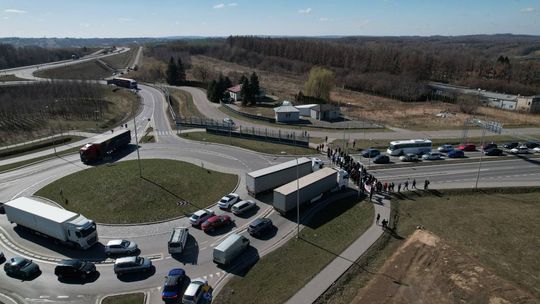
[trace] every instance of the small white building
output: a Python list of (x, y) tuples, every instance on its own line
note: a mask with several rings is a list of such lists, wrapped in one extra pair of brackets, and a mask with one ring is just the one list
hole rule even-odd
[(235, 101), (239, 101), (242, 100), (241, 90), (242, 88), (242, 84), (237, 84), (239, 85), (236, 85), (227, 89), (227, 91), (232, 99)]
[(319, 120), (330, 121), (338, 119), (340, 116), (340, 107), (329, 104), (319, 104), (314, 107), (310, 109), (310, 114), (311, 118)]
[(285, 103), (284, 101), (284, 104), (278, 107), (274, 108), (275, 114), (275, 118), (276, 122), (297, 122), (299, 121), (300, 111), (295, 107), (290, 104), (290, 102)]
[(306, 105), (299, 105), (295, 106), (300, 112), (300, 116), (311, 116), (311, 109), (315, 108), (318, 105), (316, 104), (310, 104)]

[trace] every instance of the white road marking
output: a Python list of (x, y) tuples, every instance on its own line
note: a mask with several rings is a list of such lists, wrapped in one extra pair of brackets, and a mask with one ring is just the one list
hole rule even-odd
[(49, 179), (51, 179), (55, 177), (56, 176), (50, 176), (33, 184), (25, 188), (13, 196), (10, 200), (12, 200), (16, 198), (22, 193), (31, 188)]
[(64, 299), (69, 298), (69, 296), (57, 296), (58, 299)]

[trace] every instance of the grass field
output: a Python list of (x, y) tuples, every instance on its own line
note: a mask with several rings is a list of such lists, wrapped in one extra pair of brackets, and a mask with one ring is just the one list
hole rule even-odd
[(270, 154), (282, 154), (282, 152), (293, 155), (307, 155), (316, 154), (315, 150), (309, 148), (297, 147), (288, 145), (271, 143), (260, 141), (236, 138), (211, 134), (204, 132), (191, 132), (187, 133), (182, 133), (181, 137), (187, 139), (229, 145), (247, 149), (258, 152)]
[[(383, 139), (363, 140), (359, 139), (355, 140), (355, 150), (359, 151), (366, 148), (371, 147), (385, 150), (389, 147), (389, 142), (393, 140), (390, 134), (387, 139)], [(522, 142), (523, 140), (511, 136), (502, 135), (498, 136), (484, 136), (484, 143), (494, 142), (500, 145), (507, 142), (512, 142), (517, 141)], [(446, 144), (451, 144), (455, 146), (461, 144), (461, 138), (432, 138), (433, 147), (436, 148), (441, 145)], [(467, 143), (471, 143), (476, 144), (478, 150), (480, 148), (482, 137), (468, 137)], [(348, 140), (343, 141), (343, 139), (335, 139), (329, 146), (333, 148), (338, 147), (344, 147), (344, 143)], [(531, 137), (540, 138), (540, 134), (536, 135), (532, 135)], [(349, 150), (352, 150), (352, 146), (349, 143)]]
[[(398, 211), (397, 235), (407, 237), (414, 231), (417, 225), (422, 225), (428, 230), (436, 234), (462, 252), (469, 255), (501, 277), (532, 293), (535, 297), (540, 297), (540, 266), (537, 255), (540, 242), (536, 232), (540, 227), (540, 198), (540, 189), (501, 188), (484, 190), (477, 192), (469, 190), (447, 190), (434, 194), (422, 192), (410, 192), (407, 199), (401, 200), (393, 199), (392, 203)], [(317, 303), (349, 303), (359, 289), (365, 286), (386, 260), (404, 241), (388, 236), (387, 242), (380, 242), (358, 261), (358, 265), (352, 267), (334, 288), (330, 289)], [(365, 266), (369, 272), (364, 271), (361, 266)]]
[(115, 69), (124, 69), (130, 66), (134, 60), (138, 49), (138, 47), (134, 47), (136, 48), (131, 48), (129, 51), (116, 55), (103, 58), (101, 60), (109, 65)]
[(103, 79), (112, 75), (112, 72), (107, 69), (101, 65), (95, 60), (91, 60), (80, 63), (62, 67), (52, 69), (48, 69), (35, 72), (34, 75), (38, 77), (44, 78), (59, 79), (77, 79), (86, 80)]
[[(78, 172), (62, 178), (40, 189), (36, 194), (60, 203), (68, 209), (82, 214), (98, 222), (107, 223), (136, 223), (161, 220), (178, 217), (213, 204), (225, 193), (232, 192), (237, 182), (237, 176), (209, 170), (184, 162), (169, 160), (150, 159), (141, 161), (143, 178), (139, 177), (138, 161), (127, 161), (103, 165)], [(181, 199), (187, 200), (190, 204), (186, 206), (179, 206), (175, 203)], [(62, 190), (63, 197), (68, 200), (67, 204), (61, 199), (60, 190)]]
[(176, 103), (174, 107), (176, 114), (185, 117), (206, 117), (202, 113), (201, 114), (195, 105), (194, 106), (193, 98), (191, 94), (183, 90), (179, 89), (174, 89), (170, 88), (169, 91), (173, 98)]
[(12, 74), (8, 74), (6, 75), (0, 75), (0, 82), (20, 81), (24, 81), (26, 79), (19, 78)]
[(114, 296), (110, 296), (103, 299), (101, 303), (104, 304), (144, 304), (145, 297), (143, 293), (134, 293), (130, 294), (127, 294)]
[(283, 303), (302, 287), (323, 268), (337, 256), (333, 253), (339, 254), (344, 250), (371, 225), (373, 218), (373, 205), (365, 201), (360, 201), (355, 197), (333, 202), (316, 214), (302, 231), (300, 240), (293, 238), (277, 249), (265, 256), (243, 277), (235, 277), (227, 283), (214, 301), (214, 303), (255, 303), (259, 304), (270, 303)]
[(45, 150), (49, 149), (53, 150), (55, 146), (58, 147), (66, 144), (76, 142), (84, 138), (79, 136), (60, 136), (53, 139), (47, 139), (15, 147), (11, 148), (5, 149), (0, 150), (0, 159), (15, 157), (24, 155)]

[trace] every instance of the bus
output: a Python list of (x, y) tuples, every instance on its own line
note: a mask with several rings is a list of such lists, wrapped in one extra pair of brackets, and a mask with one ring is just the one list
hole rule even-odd
[(108, 80), (107, 79), (107, 84), (113, 84), (117, 86), (123, 87), (131, 89), (138, 89), (137, 83), (135, 80), (126, 78), (116, 77), (115, 78)]
[(387, 150), (387, 154), (395, 156), (399, 155), (403, 155), (409, 153), (417, 154), (418, 155), (427, 153), (432, 151), (432, 141), (427, 139), (414, 139), (410, 140), (391, 141), (389, 146)]

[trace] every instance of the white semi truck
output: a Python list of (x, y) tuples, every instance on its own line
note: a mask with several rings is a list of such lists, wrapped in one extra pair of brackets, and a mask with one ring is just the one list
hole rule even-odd
[(254, 196), (265, 191), (271, 190), (312, 172), (322, 166), (322, 162), (319, 160), (314, 161), (314, 160), (306, 157), (302, 157), (297, 159), (289, 161), (272, 166), (248, 173), (246, 173), (246, 187), (249, 193)]
[(318, 199), (325, 193), (332, 191), (346, 188), (348, 184), (349, 176), (345, 170), (338, 170), (331, 168), (323, 168), (273, 190), (273, 206), (279, 213), (284, 214), (293, 209), (296, 208), (298, 201), (301, 205)]
[(87, 249), (97, 243), (98, 239), (96, 228), (96, 224), (92, 221), (81, 215), (52, 205), (37, 197), (20, 197), (4, 204), (5, 211), (8, 219), (10, 222), (31, 230), (37, 234), (54, 239), (56, 242), (82, 249)]

